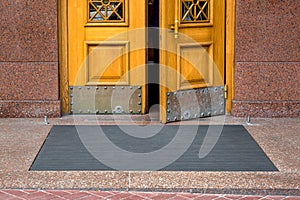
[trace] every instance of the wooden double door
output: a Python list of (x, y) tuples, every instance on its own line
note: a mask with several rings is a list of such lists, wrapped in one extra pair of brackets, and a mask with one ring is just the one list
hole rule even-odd
[(70, 102), (70, 109), (71, 113), (94, 114), (145, 114), (154, 103), (160, 104), (160, 119), (162, 123), (216, 115), (221, 115), (225, 113), (224, 83), (224, 43), (225, 5), (224, 1), (213, 0), (86, 0), (81, 1), (68, 0), (68, 58)]

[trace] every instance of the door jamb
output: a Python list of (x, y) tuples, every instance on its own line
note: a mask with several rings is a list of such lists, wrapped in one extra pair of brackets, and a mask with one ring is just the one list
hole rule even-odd
[(70, 105), (69, 88), (69, 84), (68, 63), (68, 14), (67, 10), (68, 6), (68, 0), (57, 0), (58, 6), (58, 30), (59, 52), (59, 78), (60, 90), (61, 109), (61, 113), (62, 115), (70, 113)]
[(225, 10), (226, 8), (225, 15), (225, 21), (226, 19), (225, 28), (226, 31), (225, 36), (225, 76), (226, 84), (228, 88), (227, 92), (226, 107), (226, 112), (230, 114), (232, 106), (232, 101), (234, 97), (234, 79), (235, 57), (235, 34), (236, 4), (236, 0), (225, 0)]

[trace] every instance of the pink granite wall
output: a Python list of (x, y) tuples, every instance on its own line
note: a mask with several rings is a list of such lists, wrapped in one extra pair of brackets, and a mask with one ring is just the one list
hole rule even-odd
[(9, 0), (0, 0), (0, 47), (1, 45), (0, 55), (0, 117), (41, 117), (43, 116), (56, 117), (60, 116), (59, 85), (58, 62), (57, 4), (56, 0), (17, 0), (13, 1)]
[(300, 117), (300, 33), (300, 1), (288, 0), (236, 0), (236, 49), (234, 77), (235, 81), (235, 97), (233, 102), (232, 115), (240, 117), (244, 117), (249, 115), (255, 117)]

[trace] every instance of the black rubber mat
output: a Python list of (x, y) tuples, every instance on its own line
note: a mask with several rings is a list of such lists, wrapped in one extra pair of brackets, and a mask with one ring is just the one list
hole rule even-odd
[(168, 171), (278, 171), (274, 165), (250, 135), (244, 127), (239, 125), (211, 126), (202, 125), (200, 126), (191, 125), (181, 126), (172, 125), (143, 127), (141, 126), (115, 126), (111, 125), (103, 126), (78, 126), (61, 125), (57, 126), (53, 126), (40, 151), (30, 169), (31, 170), (46, 171), (95, 170), (122, 170), (149, 171), (153, 170)]

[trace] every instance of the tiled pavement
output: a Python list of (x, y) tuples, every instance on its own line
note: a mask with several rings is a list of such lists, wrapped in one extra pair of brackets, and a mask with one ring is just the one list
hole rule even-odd
[(240, 195), (218, 194), (220, 195), (212, 194), (207, 194), (185, 193), (172, 193), (150, 192), (132, 192), (100, 191), (90, 191), (68, 190), (0, 190), (0, 199), (7, 200), (35, 200), (33, 199), (40, 200), (91, 200), (101, 199), (118, 200), (140, 200), (144, 199), (151, 200), (164, 200), (162, 199), (171, 200), (201, 200), (199, 199), (208, 200), (228, 200), (232, 199), (237, 200), (257, 200), (261, 199), (270, 200), (300, 200), (300, 196), (276, 196), (244, 195)]
[[(84, 125), (128, 124), (124, 116), (117, 117), (101, 116), (94, 117), (90, 116), (68, 116), (50, 120), (50, 125), (43, 125), (43, 119), (0, 119), (0, 200), (5, 199), (175, 199), (291, 199), (300, 200), (300, 119), (251, 119), (252, 124), (247, 124), (246, 119), (227, 117), (223, 118), (205, 119), (198, 121), (188, 121), (183, 124), (241, 124), (245, 127), (275, 165), (280, 172), (150, 172), (134, 172), (112, 171), (103, 172), (99, 171), (41, 172), (28, 170), (53, 125), (65, 124), (69, 125), (78, 124)], [(158, 122), (140, 119), (133, 119), (133, 123), (141, 125), (158, 124)], [(181, 193), (190, 191), (195, 193)], [(239, 195), (227, 195), (229, 194), (241, 194)], [(285, 195), (283, 196), (271, 196), (273, 195)], [(31, 188), (23, 190), (21, 188)]]

